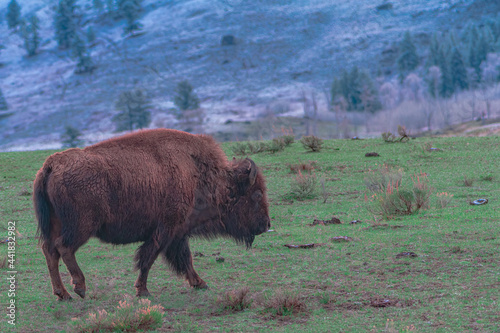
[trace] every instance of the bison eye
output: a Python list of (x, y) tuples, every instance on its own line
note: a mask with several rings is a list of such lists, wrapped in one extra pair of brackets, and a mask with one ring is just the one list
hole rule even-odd
[(256, 201), (258, 202), (262, 200), (263, 196), (261, 191), (257, 191), (255, 192), (254, 192), (252, 196), (252, 200)]

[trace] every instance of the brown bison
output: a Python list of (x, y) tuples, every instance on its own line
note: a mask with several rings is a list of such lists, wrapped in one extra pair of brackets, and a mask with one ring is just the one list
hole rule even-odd
[(234, 238), (238, 242), (251, 246), (255, 236), (265, 232), (270, 228), (265, 182), (263, 176), (251, 159), (229, 162), (221, 149), (212, 137), (201, 135), (194, 135), (176, 130), (158, 129), (141, 131), (105, 141), (82, 149), (70, 149), (50, 156), (39, 171), (34, 182), (33, 198), (42, 248), (46, 259), (54, 293), (61, 299), (71, 299), (70, 295), (63, 285), (58, 269), (59, 257), (63, 259), (72, 277), (75, 293), (84, 298), (86, 289), (84, 276), (75, 259), (75, 252), (93, 236), (105, 242), (116, 244), (143, 242), (136, 252), (136, 268), (140, 271), (135, 286), (138, 296), (149, 295), (147, 284), (148, 272), (160, 252), (174, 271), (185, 276), (192, 287), (206, 288), (206, 284), (194, 270), (188, 242), (191, 236), (210, 238), (221, 235)]

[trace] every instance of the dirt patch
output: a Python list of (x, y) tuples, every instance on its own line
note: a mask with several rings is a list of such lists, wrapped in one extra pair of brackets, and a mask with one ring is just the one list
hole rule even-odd
[(342, 224), (342, 223), (339, 218), (333, 217), (329, 220), (322, 220), (314, 219), (313, 223), (308, 225), (311, 225), (309, 226), (323, 225), (338, 224)]
[(383, 229), (388, 228), (395, 229), (404, 228), (407, 226), (399, 225), (390, 225), (385, 223), (381, 224), (379, 223), (375, 223), (368, 227), (362, 228), (362, 230), (375, 229)]
[(419, 256), (416, 253), (412, 252), (402, 252), (396, 255), (397, 260), (398, 259), (403, 258), (414, 258)]
[(289, 244), (285, 244), (284, 246), (292, 249), (297, 248), (303, 248), (303, 249), (319, 247), (325, 245), (325, 243), (311, 243), (309, 244), (301, 244), (297, 245)]

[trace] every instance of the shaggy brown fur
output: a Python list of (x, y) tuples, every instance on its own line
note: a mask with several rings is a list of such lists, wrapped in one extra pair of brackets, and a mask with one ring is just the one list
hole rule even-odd
[(61, 300), (71, 298), (62, 283), (57, 264), (61, 256), (71, 275), (75, 292), (83, 298), (85, 294), (85, 278), (75, 259), (76, 250), (94, 236), (105, 242), (116, 244), (144, 242), (137, 251), (136, 258), (139, 276), (135, 284), (138, 296), (150, 295), (146, 287), (148, 272), (160, 252), (176, 273), (185, 275), (191, 286), (204, 289), (207, 285), (194, 270), (188, 240), (192, 236), (211, 238), (219, 235), (232, 237), (238, 242), (251, 246), (255, 236), (269, 230), (270, 223), (264, 178), (253, 161), (248, 159), (229, 162), (218, 144), (209, 136), (190, 134), (176, 130), (158, 129), (141, 131), (105, 141), (83, 149), (71, 149), (51, 155), (37, 174), (34, 184), (33, 200), (38, 223), (41, 244), (48, 266), (54, 292)]

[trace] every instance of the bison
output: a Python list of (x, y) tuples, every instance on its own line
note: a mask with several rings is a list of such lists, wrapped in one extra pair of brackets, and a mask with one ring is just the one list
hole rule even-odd
[(218, 236), (227, 236), (250, 247), (256, 235), (266, 232), (270, 227), (265, 181), (264, 177), (253, 161), (249, 159), (228, 161), (222, 150), (212, 137), (204, 135), (195, 135), (175, 130), (156, 129), (140, 131), (104, 141), (83, 149), (73, 148), (49, 156), (37, 174), (34, 183), (33, 198), (41, 247), (45, 256), (52, 284), (53, 292), (61, 300), (72, 299), (61, 280), (58, 265), (61, 256), (71, 275), (75, 293), (84, 299), (86, 290), (85, 278), (75, 259), (75, 252), (93, 236), (105, 242), (114, 244), (143, 243), (136, 252), (135, 260), (139, 275), (134, 285), (138, 296), (148, 296), (147, 282), (148, 272), (159, 254), (163, 255), (164, 259), (177, 274), (184, 275), (192, 287), (206, 289), (207, 285), (194, 270), (188, 239), (193, 236), (201, 236), (209, 239)]

